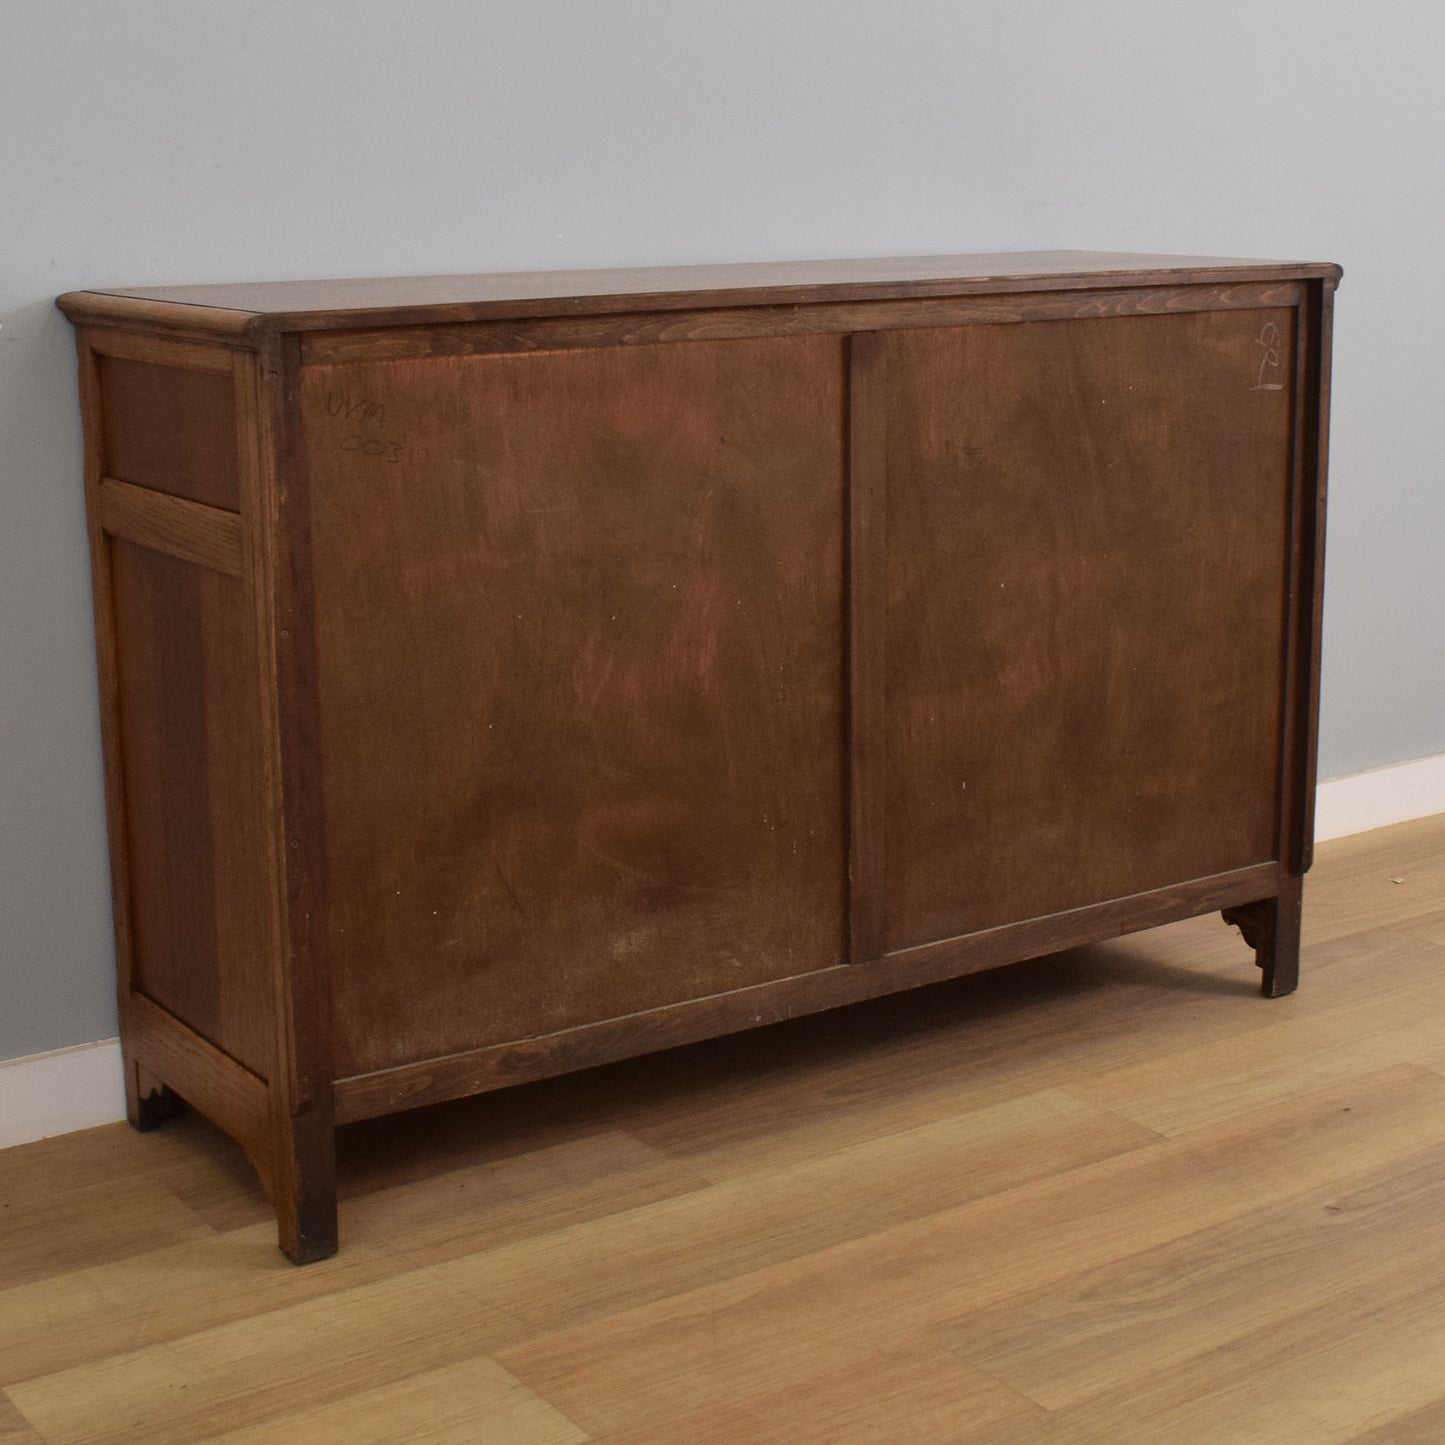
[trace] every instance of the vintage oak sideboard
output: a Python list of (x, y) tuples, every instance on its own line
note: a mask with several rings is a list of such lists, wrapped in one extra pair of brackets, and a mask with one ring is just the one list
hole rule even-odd
[(148, 1128), (181, 1096), (242, 1143), (275, 1201), (283, 1250), (303, 1262), (336, 1249), (334, 1126), (805, 1013), (1218, 909), (1244, 931), (1272, 996), (1296, 987), (1302, 874), (1310, 866), (1331, 300), (1334, 265), (1079, 253), (79, 292), (60, 299), (78, 335), (129, 1118)]

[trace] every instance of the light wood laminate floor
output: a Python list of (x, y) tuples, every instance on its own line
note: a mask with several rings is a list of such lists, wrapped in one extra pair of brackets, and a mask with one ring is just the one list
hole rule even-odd
[(1445, 1441), (1445, 816), (1324, 845), (1306, 891), (1303, 986), (1291, 999), (1260, 999), (1250, 953), (1217, 915), (780, 1027), (342, 1131), (341, 1255), (299, 1270), (279, 1255), (267, 1203), (239, 1152), (195, 1115), (143, 1137), (120, 1125), (0, 1152), (0, 1445), (73, 1442), (557, 1442), (832, 1445), (911, 1442), (1432, 1442)]

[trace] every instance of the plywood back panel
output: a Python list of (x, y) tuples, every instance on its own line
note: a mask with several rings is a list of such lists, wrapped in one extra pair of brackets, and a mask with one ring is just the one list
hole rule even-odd
[(311, 505), (331, 973), (338, 1076), (552, 1031), (831, 965), (843, 957), (842, 538), (845, 407), (842, 344), (837, 337), (799, 337), (310, 367), (302, 371), (302, 431)]
[(1268, 861), (1276, 857), (1291, 451), (1294, 311), (1281, 309), (1044, 322), (898, 333), (887, 339), (887, 807), (885, 859), (888, 946), (900, 948)]

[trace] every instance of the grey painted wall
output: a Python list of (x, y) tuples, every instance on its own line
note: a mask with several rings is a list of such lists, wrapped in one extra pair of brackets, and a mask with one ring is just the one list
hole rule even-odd
[(1438, 634), (1445, 608), (1441, 288), (1420, 282), (1445, 241), (1445, 194), (1437, 156), (1445, 121), (1436, 67), (1445, 46), (1445, 11), (1424, 2), (1375, 7), (1306, 0), (1217, 0), (1195, 7), (1159, 0), (727, 0), (390, 0), (0, 0), (0, 892), (0, 1059), (112, 1035), (111, 954), (77, 424), (69, 331), (50, 301), (61, 289), (144, 283), (1065, 247), (1338, 259), (1347, 269), (1339, 307), (1322, 764), (1326, 776), (1445, 750), (1445, 671)]

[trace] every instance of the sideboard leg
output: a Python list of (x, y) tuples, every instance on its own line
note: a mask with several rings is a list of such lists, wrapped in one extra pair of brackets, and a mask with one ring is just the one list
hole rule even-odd
[(283, 1119), (275, 1135), (273, 1198), (277, 1212), (279, 1247), (296, 1264), (312, 1263), (336, 1254), (338, 1243), (334, 1128), (329, 1107), (315, 1106), (295, 1116)]
[(1262, 991), (1266, 997), (1281, 997), (1296, 990), (1299, 980), (1302, 878), (1296, 874), (1283, 879), (1278, 896), (1222, 910), (1225, 922), (1238, 927), (1247, 944), (1256, 951), (1256, 964), (1263, 970)]
[(1266, 997), (1279, 997), (1292, 993), (1299, 985), (1303, 879), (1296, 874), (1286, 879), (1279, 895), (1274, 901), (1274, 916), (1272, 946), (1269, 957), (1260, 961), (1263, 971), (1262, 990)]
[(181, 1099), (156, 1078), (138, 1065), (127, 1061), (124, 1070), (127, 1118), (132, 1127), (141, 1132), (149, 1132), (157, 1128), (167, 1119), (183, 1108)]

